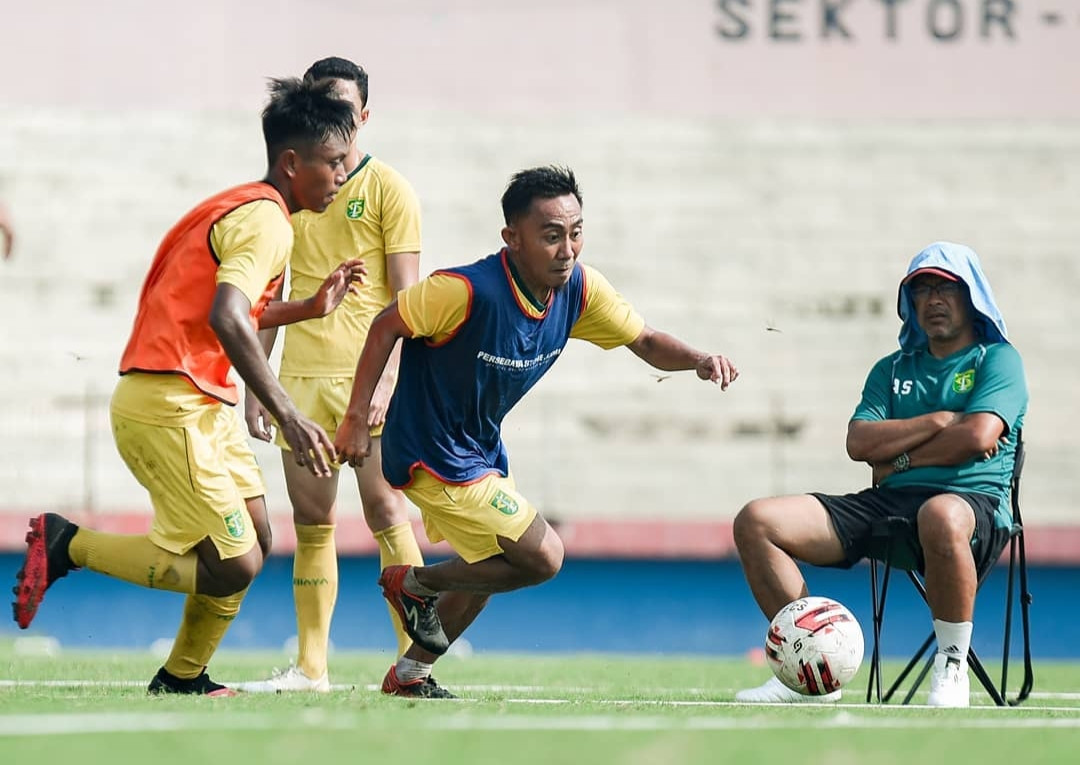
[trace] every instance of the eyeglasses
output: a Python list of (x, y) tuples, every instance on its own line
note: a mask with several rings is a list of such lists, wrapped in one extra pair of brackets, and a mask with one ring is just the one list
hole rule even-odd
[(957, 282), (947, 281), (943, 281), (933, 284), (921, 283), (910, 287), (910, 294), (914, 300), (924, 300), (930, 297), (932, 292), (937, 294), (941, 298), (950, 298), (958, 296), (962, 290), (961, 284)]

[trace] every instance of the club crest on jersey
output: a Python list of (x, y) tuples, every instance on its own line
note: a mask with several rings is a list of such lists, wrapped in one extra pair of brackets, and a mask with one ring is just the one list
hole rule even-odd
[(243, 511), (237, 510), (225, 516), (224, 521), (228, 534), (234, 538), (242, 538), (245, 532), (245, 524)]
[(365, 198), (349, 198), (345, 207), (346, 218), (350, 220), (359, 220), (363, 215), (365, 208)]
[(957, 393), (967, 393), (974, 387), (975, 377), (975, 369), (971, 369), (955, 374), (952, 386), (953, 391)]
[(518, 502), (512, 497), (501, 490), (498, 490), (489, 503), (494, 508), (505, 515), (513, 515), (517, 513), (519, 509)]

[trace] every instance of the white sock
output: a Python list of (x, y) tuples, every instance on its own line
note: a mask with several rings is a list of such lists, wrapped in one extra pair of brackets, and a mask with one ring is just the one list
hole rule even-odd
[(949, 658), (954, 659), (966, 666), (968, 651), (970, 646), (973, 624), (969, 621), (957, 623), (934, 619), (933, 626), (938, 646), (938, 652)]
[(405, 589), (409, 592), (422, 597), (432, 597), (438, 594), (438, 591), (429, 588), (419, 583), (415, 574), (415, 566), (411, 566), (405, 575), (403, 583)]
[(426, 678), (430, 675), (433, 665), (403, 657), (396, 662), (395, 673), (399, 682), (406, 683), (420, 679)]

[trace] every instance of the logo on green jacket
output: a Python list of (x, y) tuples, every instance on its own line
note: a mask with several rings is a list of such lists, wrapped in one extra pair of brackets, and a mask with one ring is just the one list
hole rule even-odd
[(345, 210), (347, 219), (352, 220), (359, 220), (363, 215), (365, 208), (365, 198), (352, 198), (347, 201)]
[(244, 512), (240, 510), (235, 510), (224, 518), (226, 528), (229, 535), (234, 538), (242, 538), (245, 532), (245, 527)]
[(953, 391), (957, 393), (967, 393), (973, 389), (975, 380), (975, 369), (971, 369), (955, 374), (952, 386)]
[(517, 501), (512, 497), (501, 490), (498, 490), (490, 501), (490, 505), (500, 512), (506, 515), (513, 515), (517, 513), (519, 509)]

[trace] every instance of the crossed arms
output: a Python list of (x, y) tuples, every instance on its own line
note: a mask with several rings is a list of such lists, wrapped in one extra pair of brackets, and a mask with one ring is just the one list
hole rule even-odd
[(846, 446), (849, 457), (855, 461), (870, 463), (873, 468), (874, 486), (892, 473), (892, 460), (906, 452), (910, 460), (910, 467), (959, 465), (975, 459), (988, 459), (996, 454), (1000, 440), (1005, 434), (1005, 424), (998, 415), (988, 412), (965, 413), (961, 412), (937, 411), (911, 418), (872, 421), (855, 419), (849, 423)]

